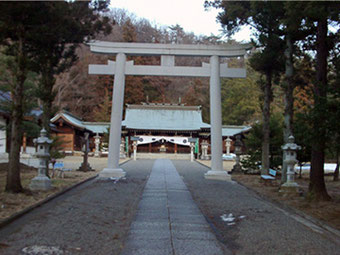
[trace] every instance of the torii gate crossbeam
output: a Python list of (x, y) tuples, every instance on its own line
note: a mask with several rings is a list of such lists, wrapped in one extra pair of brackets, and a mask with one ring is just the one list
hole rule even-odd
[[(98, 41), (90, 43), (91, 52), (98, 53), (116, 55), (116, 61), (108, 61), (108, 65), (89, 65), (89, 74), (95, 74), (114, 75), (114, 83), (109, 144), (109, 148), (108, 167), (102, 170), (99, 175), (101, 178), (120, 177), (125, 176), (125, 172), (119, 167), (119, 153), (121, 137), (121, 129), (125, 82), (125, 75), (141, 75), (174, 76), (210, 77), (210, 108), (211, 130), (211, 149), (212, 153), (211, 170), (206, 173), (205, 177), (209, 179), (230, 180), (230, 175), (225, 171), (223, 171), (222, 158), (222, 127), (221, 104), (221, 90), (220, 77), (239, 78), (245, 78), (246, 74), (245, 69), (235, 68), (228, 68), (227, 64), (220, 64), (220, 57), (235, 57), (244, 56), (251, 45), (238, 45), (234, 46), (218, 45), (185, 45), (163, 44), (129, 43), (119, 43)], [(203, 63), (201, 67), (175, 66), (175, 56), (202, 57), (210, 57), (210, 64)], [(161, 66), (134, 65), (133, 61), (126, 61), (126, 55), (161, 56)]]

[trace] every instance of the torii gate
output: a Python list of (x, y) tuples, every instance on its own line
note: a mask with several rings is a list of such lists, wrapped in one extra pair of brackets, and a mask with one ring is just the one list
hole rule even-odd
[[(237, 78), (246, 78), (246, 71), (242, 68), (228, 68), (227, 64), (220, 64), (220, 57), (242, 57), (246, 54), (246, 50), (250, 48), (249, 44), (245, 45), (228, 46), (224, 45), (188, 45), (166, 44), (132, 43), (121, 43), (113, 42), (95, 41), (89, 44), (92, 52), (105, 54), (116, 55), (116, 62), (108, 60), (108, 65), (89, 65), (89, 74), (93, 74), (114, 75), (114, 85), (112, 105), (109, 147), (108, 166), (99, 173), (99, 177), (103, 178), (118, 177), (122, 177), (126, 174), (124, 170), (119, 167), (119, 157), (121, 137), (121, 130), (125, 82), (125, 75), (173, 76), (206, 77), (210, 77), (210, 106), (211, 128), (211, 150), (212, 154), (211, 169), (205, 175), (206, 179), (230, 180), (230, 175), (225, 171), (223, 171), (222, 156), (222, 127), (221, 104), (221, 90), (220, 77)], [(201, 67), (175, 66), (175, 56), (202, 57), (210, 57), (210, 64), (203, 63)], [(126, 55), (161, 56), (161, 66), (139, 65), (134, 65), (134, 61), (126, 61)]]

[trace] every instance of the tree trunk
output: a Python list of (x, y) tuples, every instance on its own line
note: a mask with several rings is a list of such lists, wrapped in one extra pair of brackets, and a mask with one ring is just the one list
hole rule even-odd
[(43, 126), (50, 135), (50, 128), (49, 123), (50, 125), (50, 120), (53, 116), (52, 109), (52, 104), (55, 98), (55, 94), (53, 91), (53, 87), (55, 83), (55, 80), (53, 76), (53, 72), (51, 71), (45, 70), (45, 71), (42, 75), (42, 77), (40, 83), (41, 96), (40, 98), (42, 101), (43, 107), (43, 111), (42, 122)]
[[(293, 64), (293, 57), (292, 59), (293, 51), (293, 45), (291, 39), (289, 35), (287, 35), (286, 38), (285, 62), (285, 78), (283, 84), (284, 92), (284, 127), (283, 131), (284, 143), (288, 143), (288, 137), (293, 134), (293, 126), (292, 128), (293, 120), (293, 105), (294, 101), (293, 94), (294, 89), (293, 78), (294, 71)], [(284, 160), (285, 158), (285, 154), (283, 151), (283, 161), (282, 168), (281, 183), (285, 183), (287, 179), (287, 166)]]
[(15, 73), (16, 78), (16, 82), (12, 91), (12, 98), (13, 106), (11, 116), (11, 143), (9, 157), (9, 166), (7, 174), (6, 191), (16, 193), (24, 191), (21, 184), (20, 173), (20, 150), (22, 138), (21, 130), (22, 132), (23, 106), (23, 99), (24, 83), (26, 79), (26, 57), (24, 53), (23, 45), (23, 41), (21, 37), (18, 43), (17, 63), (18, 65), (17, 70)]
[(311, 167), (309, 189), (312, 198), (319, 200), (327, 200), (331, 199), (327, 192), (324, 177), (324, 164), (326, 133), (326, 129), (323, 124), (327, 119), (325, 112), (325, 109), (327, 101), (327, 58), (328, 54), (327, 41), (327, 32), (328, 26), (327, 17), (322, 17), (318, 22), (317, 28), (316, 57), (316, 81), (314, 84), (314, 101), (315, 99), (313, 126), (314, 140), (312, 145), (311, 160)]
[(270, 155), (270, 106), (272, 98), (272, 92), (271, 88), (272, 84), (272, 76), (269, 72), (266, 76), (266, 83), (264, 88), (263, 89), (264, 95), (263, 110), (262, 108), (263, 118), (263, 127), (262, 131), (263, 135), (262, 146), (262, 157), (261, 174), (263, 174), (267, 175), (269, 171), (270, 163), (269, 157)]

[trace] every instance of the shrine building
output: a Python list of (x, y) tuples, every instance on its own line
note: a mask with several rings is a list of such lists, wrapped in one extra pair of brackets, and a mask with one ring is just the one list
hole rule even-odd
[[(126, 154), (130, 155), (133, 149), (132, 146), (133, 141), (137, 141), (137, 149), (138, 153), (149, 153), (190, 154), (190, 142), (195, 141), (195, 154), (199, 157), (202, 144), (210, 145), (210, 124), (203, 122), (201, 108), (201, 106), (187, 106), (183, 104), (165, 104), (143, 103), (140, 105), (126, 105), (125, 117), (122, 123), (122, 148), (124, 148)], [(108, 131), (110, 123), (96, 122), (86, 122), (75, 116), (65, 111), (60, 111), (56, 116), (51, 119), (51, 123), (55, 125), (56, 135), (62, 137), (64, 143), (62, 146), (65, 152), (72, 153), (81, 150), (81, 138), (85, 132), (90, 133), (90, 148), (94, 153), (95, 147), (95, 137), (100, 138), (101, 146), (101, 153), (105, 155), (105, 148), (106, 146), (104, 136)], [(235, 134), (242, 134), (248, 132), (251, 127), (247, 126), (222, 126), (223, 151), (225, 152), (226, 148), (225, 139), (229, 138), (234, 139)], [(210, 155), (210, 146), (208, 146), (208, 152)], [(233, 147), (231, 144), (231, 152), (233, 152)]]

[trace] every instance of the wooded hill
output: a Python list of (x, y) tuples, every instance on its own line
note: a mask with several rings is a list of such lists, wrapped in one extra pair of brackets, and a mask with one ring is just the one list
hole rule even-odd
[[(55, 104), (56, 110), (65, 109), (88, 121), (109, 121), (113, 83), (113, 76), (95, 75), (88, 75), (88, 64), (106, 64), (109, 57), (91, 53), (88, 46), (82, 45), (77, 51), (78, 61), (66, 72), (58, 76), (55, 88), (56, 94)], [(209, 78), (203, 78), (133, 76), (126, 76), (124, 104), (139, 104), (147, 100), (154, 103), (183, 103), (187, 105), (202, 105), (203, 119), (209, 122)], [(160, 43), (177, 44), (222, 44), (217, 36), (197, 36), (192, 33), (187, 33), (178, 25), (167, 27), (158, 27), (150, 24), (149, 20), (138, 18), (122, 9), (114, 9), (105, 14), (111, 19), (112, 30), (109, 35), (99, 35), (96, 39), (105, 41), (120, 42)], [(245, 83), (239, 79), (236, 83), (243, 83), (242, 88), (236, 93), (238, 102), (248, 99), (252, 101), (253, 109), (249, 109), (248, 104), (245, 111), (240, 105), (238, 111), (241, 112), (247, 111), (246, 116), (242, 116), (242, 121), (234, 112), (230, 113), (231, 104), (237, 104), (229, 95), (230, 89), (223, 86), (224, 99), (229, 98), (224, 104), (224, 110), (229, 117), (223, 120), (224, 124), (239, 124), (248, 123), (255, 120), (252, 115), (259, 115), (260, 109), (257, 103), (258, 96), (256, 84), (249, 84), (249, 80)], [(184, 65), (197, 66), (201, 65), (202, 61), (209, 62), (208, 58), (193, 58), (177, 57), (175, 65)], [(137, 64), (160, 65), (160, 57), (130, 57)], [(243, 60), (232, 59), (228, 61), (235, 66), (241, 64)], [(226, 79), (223, 85), (234, 86)]]

